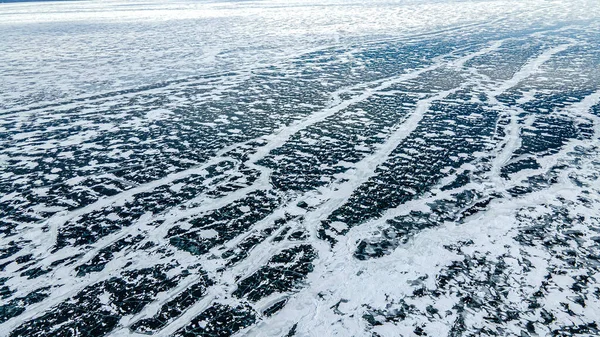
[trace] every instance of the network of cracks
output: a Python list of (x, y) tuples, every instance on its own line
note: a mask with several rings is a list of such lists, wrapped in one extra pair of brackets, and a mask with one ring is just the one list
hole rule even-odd
[(587, 335), (600, 334), (596, 321), (600, 306), (600, 85), (600, 35), (592, 28), (576, 26), (533, 32), (451, 36), (443, 34), (319, 50), (266, 67), (185, 79), (38, 106), (25, 106), (0, 113), (0, 297), (0, 330), (11, 336), (228, 336), (233, 334), (289, 336), (322, 332), (349, 335), (494, 336)]

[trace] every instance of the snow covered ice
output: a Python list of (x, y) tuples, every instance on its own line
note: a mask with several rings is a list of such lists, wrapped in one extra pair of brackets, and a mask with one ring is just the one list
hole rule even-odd
[(593, 0), (464, 0), (148, 1), (0, 2), (0, 336), (384, 336), (600, 336), (600, 87), (600, 2)]

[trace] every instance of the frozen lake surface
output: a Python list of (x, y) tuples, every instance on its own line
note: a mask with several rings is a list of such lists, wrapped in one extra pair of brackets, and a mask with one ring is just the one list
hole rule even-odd
[(600, 5), (596, 0), (550, 1), (464, 0), (148, 1), (0, 2), (0, 336), (329, 336), (600, 336), (600, 139)]

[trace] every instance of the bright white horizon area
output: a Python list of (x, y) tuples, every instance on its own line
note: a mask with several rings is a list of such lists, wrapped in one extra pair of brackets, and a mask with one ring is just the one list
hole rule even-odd
[(231, 71), (275, 63), (279, 60), (318, 49), (389, 38), (407, 37), (453, 29), (488, 29), (478, 26), (495, 22), (498, 29), (515, 30), (528, 27), (542, 27), (595, 18), (600, 10), (600, 4), (593, 0), (554, 1), (546, 0), (446, 0), (386, 0), (362, 1), (355, 0), (261, 1), (118, 1), (76, 1), (0, 3), (0, 108), (11, 109), (79, 96), (138, 87), (162, 81), (215, 72)]

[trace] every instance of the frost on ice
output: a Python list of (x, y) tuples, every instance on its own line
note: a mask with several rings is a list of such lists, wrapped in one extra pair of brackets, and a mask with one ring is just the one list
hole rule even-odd
[(382, 2), (180, 2), (176, 3), (64, 2), (0, 4), (0, 75), (0, 331), (3, 336), (378, 336), (587, 336), (600, 334), (597, 319), (600, 308), (600, 66), (599, 5), (594, 1), (396, 1)]

